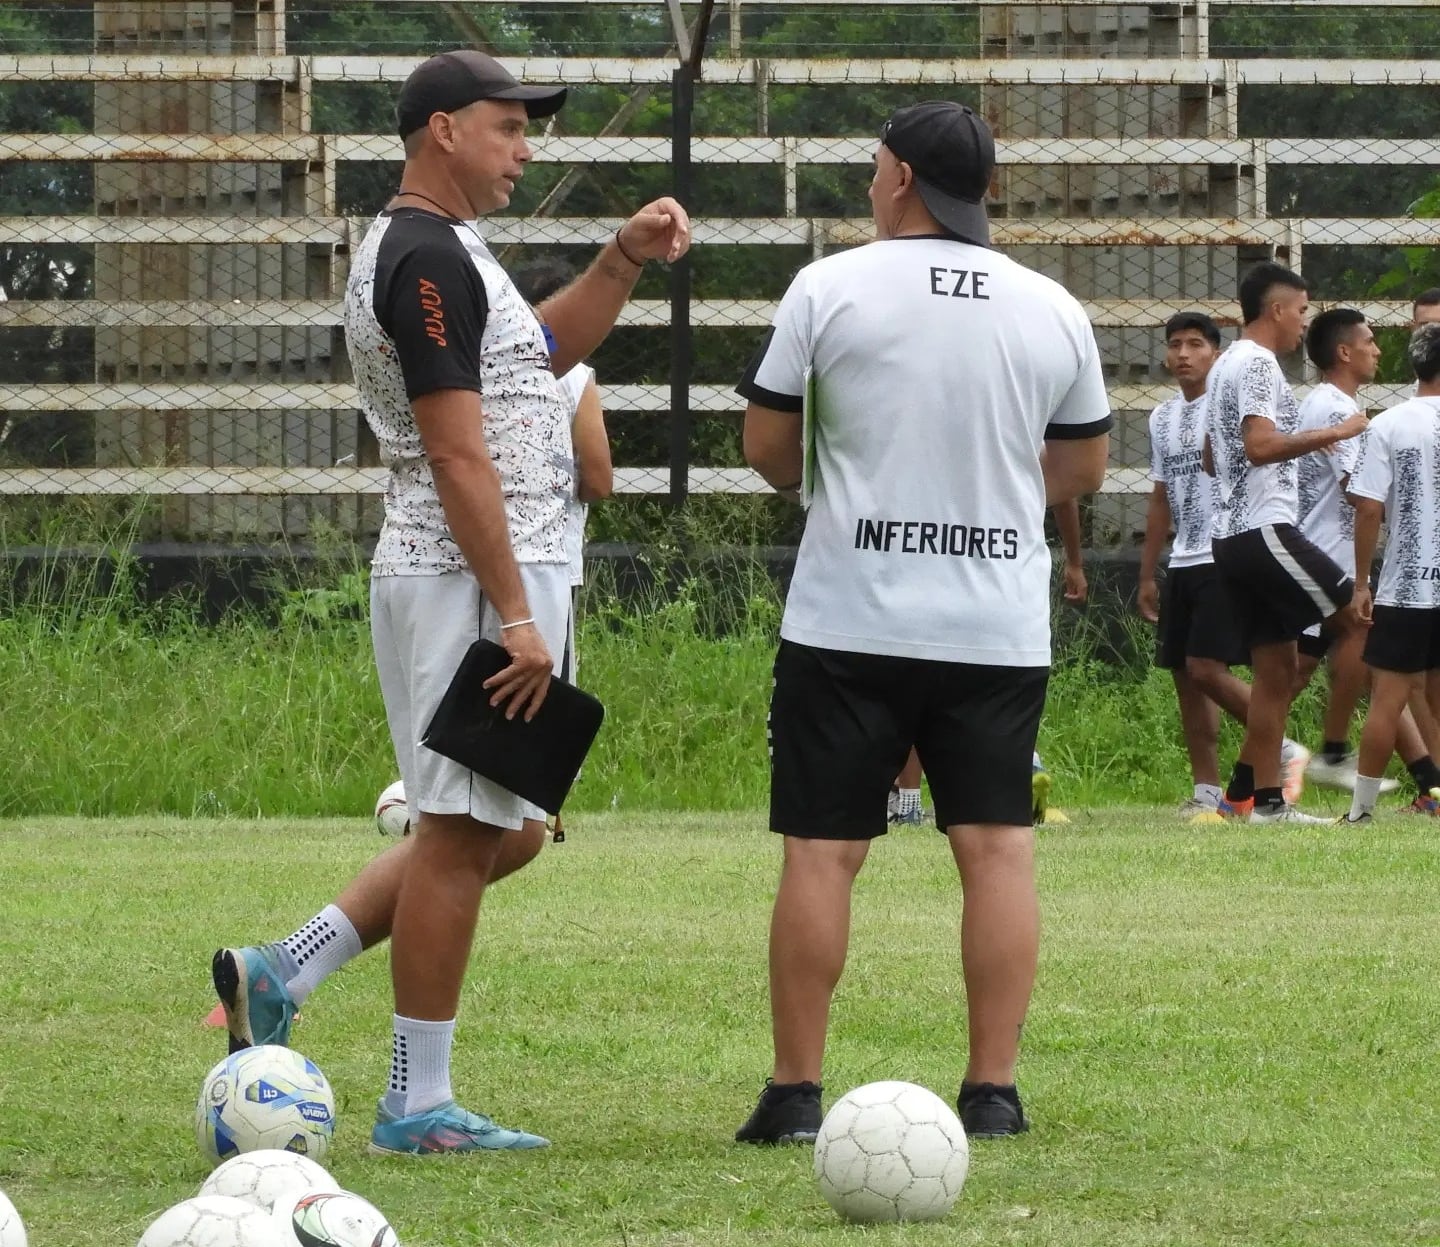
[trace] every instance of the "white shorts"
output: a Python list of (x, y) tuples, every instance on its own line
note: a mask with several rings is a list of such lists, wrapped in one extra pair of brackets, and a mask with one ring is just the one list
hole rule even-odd
[[(525, 819), (545, 820), (544, 812), (513, 793), (423, 746), (420, 740), (471, 643), (479, 637), (500, 641), (500, 617), (482, 595), (473, 574), (467, 571), (441, 574), (371, 577), (371, 629), (380, 685), (400, 773), (411, 809), (434, 814), (467, 814), (478, 822), (511, 830), (520, 828)], [(520, 564), (520, 571), (529, 607), (559, 673), (566, 649), (570, 609), (569, 568), (564, 564)]]

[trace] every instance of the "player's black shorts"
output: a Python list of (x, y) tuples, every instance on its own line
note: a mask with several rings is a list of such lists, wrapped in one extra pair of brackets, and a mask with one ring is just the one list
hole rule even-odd
[(1409, 674), (1440, 669), (1440, 609), (1375, 605), (1373, 612), (1373, 623), (1367, 634), (1363, 655), (1366, 664), (1383, 671)]
[(1179, 670), (1184, 668), (1187, 657), (1217, 660), (1230, 666), (1249, 663), (1249, 649), (1239, 629), (1235, 611), (1224, 583), (1212, 563), (1169, 570), (1161, 587), (1155, 664), (1162, 669)]
[(870, 839), (887, 832), (886, 799), (912, 745), (916, 748), (931, 789), (939, 828), (962, 824), (1032, 825), (1032, 757), (1045, 700), (1049, 668), (989, 666), (855, 653), (811, 647), (782, 640), (776, 657), (769, 727), (771, 758), (771, 830), (810, 839)]
[(1327, 555), (1289, 523), (1265, 526), (1213, 541), (1214, 561), (1234, 604), (1241, 634), (1249, 647), (1295, 640), (1311, 625), (1321, 622), (1349, 603), (1353, 592), (1353, 580)]
[(1313, 658), (1319, 661), (1325, 658), (1333, 644), (1335, 639), (1334, 633), (1322, 626), (1315, 631), (1307, 630), (1297, 638), (1297, 649), (1300, 654)]

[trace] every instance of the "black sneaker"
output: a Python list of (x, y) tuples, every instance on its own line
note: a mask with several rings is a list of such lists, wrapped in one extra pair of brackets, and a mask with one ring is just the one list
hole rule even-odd
[(822, 1086), (813, 1082), (779, 1085), (768, 1079), (753, 1113), (735, 1134), (735, 1141), (758, 1144), (813, 1144), (818, 1134), (822, 1120), (821, 1101)]
[(1030, 1128), (1014, 1085), (1003, 1087), (989, 1083), (972, 1084), (962, 1083), (957, 1102), (958, 1112), (967, 1136), (972, 1139), (996, 1138), (1023, 1133)]

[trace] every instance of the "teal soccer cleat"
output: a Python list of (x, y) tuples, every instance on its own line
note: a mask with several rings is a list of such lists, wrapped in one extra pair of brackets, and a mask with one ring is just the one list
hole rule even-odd
[(423, 1112), (397, 1117), (387, 1110), (382, 1099), (377, 1107), (377, 1117), (368, 1150), (379, 1155), (429, 1155), (483, 1151), (525, 1150), (547, 1147), (550, 1141), (540, 1136), (499, 1126), (487, 1116), (471, 1113), (452, 1100)]
[(231, 1052), (266, 1044), (287, 1046), (296, 1008), (282, 978), (277, 959), (269, 948), (252, 946), (238, 949), (222, 949), (216, 952), (212, 961), (212, 977), (216, 992), (224, 1008)]

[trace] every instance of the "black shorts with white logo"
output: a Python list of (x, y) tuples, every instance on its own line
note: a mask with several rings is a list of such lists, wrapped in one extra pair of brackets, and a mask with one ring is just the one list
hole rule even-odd
[(1363, 655), (1364, 662), (1372, 668), (1390, 672), (1410, 674), (1440, 669), (1440, 609), (1375, 605), (1373, 612), (1373, 623), (1367, 634)]
[(1245, 639), (1240, 632), (1235, 610), (1226, 587), (1212, 562), (1169, 570), (1161, 587), (1155, 663), (1161, 669), (1182, 670), (1189, 657), (1216, 660), (1229, 666), (1249, 663), (1249, 652)]
[(918, 751), (935, 805), (937, 827), (965, 824), (1032, 825), (1032, 757), (1045, 700), (1049, 668), (989, 666), (828, 650), (782, 640), (776, 657), (769, 725), (771, 760), (771, 830), (782, 834), (811, 839), (871, 839), (887, 831), (886, 799), (912, 745)]
[(1234, 604), (1241, 634), (1249, 647), (1295, 640), (1310, 626), (1325, 620), (1350, 602), (1354, 586), (1351, 577), (1291, 524), (1267, 525), (1212, 542), (1215, 563)]

